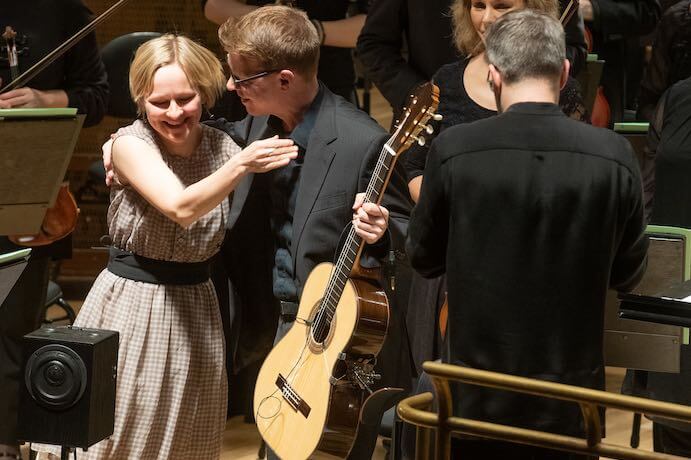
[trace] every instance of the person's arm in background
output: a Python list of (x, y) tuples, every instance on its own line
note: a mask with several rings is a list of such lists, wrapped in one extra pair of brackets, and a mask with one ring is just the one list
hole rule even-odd
[(425, 169), (425, 179), (422, 183), (422, 188), (418, 202), (411, 215), (406, 244), (406, 250), (412, 267), (424, 277), (430, 278), (443, 274), (446, 269), (446, 258), (450, 212), (445, 189), (447, 171), (442, 168), (441, 156), (437, 151), (440, 145), (441, 137), (433, 142), (429, 151), (427, 165)]
[(671, 79), (670, 74), (672, 63), (671, 50), (679, 31), (690, 24), (684, 24), (681, 16), (686, 14), (683, 10), (689, 8), (689, 1), (677, 4), (666, 11), (656, 30), (652, 51), (651, 59), (646, 68), (641, 84), (637, 117), (651, 122), (654, 110), (662, 94), (674, 83)]
[[(92, 32), (80, 41), (69, 51), (65, 55), (65, 73), (62, 87), (43, 91), (32, 88), (30, 81), (28, 86), (10, 91), (0, 95), (0, 108), (25, 107), (76, 107), (79, 113), (86, 114), (84, 126), (91, 126), (97, 124), (103, 117), (107, 108), (109, 92), (106, 73), (96, 41), (96, 35)], [(80, 2), (68, 2), (72, 9), (64, 14), (70, 22), (67, 26), (70, 34), (75, 33), (88, 23), (91, 17), (91, 12)]]
[(654, 30), (660, 17), (661, 9), (657, 0), (629, 0), (625, 1), (605, 0), (580, 0), (580, 11), (585, 22), (596, 31), (600, 32), (605, 40), (644, 35)]
[[(587, 46), (585, 38), (584, 25), (583, 19), (577, 6), (576, 10), (568, 22), (564, 25), (566, 45), (566, 57), (571, 63), (570, 74), (575, 77), (585, 65), (587, 57)], [(560, 10), (560, 14), (563, 13), (570, 0), (559, 0)]]
[(641, 172), (643, 187), (643, 195), (646, 225), (650, 222), (652, 212), (654, 204), (655, 186), (655, 176), (657, 152), (661, 137), (667, 100), (669, 97), (669, 90), (662, 98), (652, 114), (648, 131), (647, 140), (641, 166)]
[[(354, 48), (359, 34), (365, 22), (366, 14), (356, 14), (354, 16), (342, 19), (329, 21), (319, 21), (322, 27), (324, 38), (323, 46), (328, 46), (350, 48)], [(247, 4), (240, 0), (206, 0), (202, 2), (205, 17), (212, 22), (219, 25), (226, 21), (230, 17), (234, 17), (238, 18), (258, 8), (258, 6)]]
[(406, 27), (408, 14), (407, 5), (405, 0), (374, 0), (369, 9), (367, 19), (357, 42), (357, 53), (366, 70), (366, 75), (374, 83), (394, 109), (395, 114), (403, 107), (410, 89), (426, 80), (425, 76), (411, 67), (402, 55), (403, 37)]
[[(639, 168), (634, 166), (628, 170), (630, 174), (621, 180), (620, 201), (621, 205), (620, 210), (619, 223), (621, 230), (621, 238), (614, 257), (610, 274), (610, 287), (621, 292), (627, 292), (633, 289), (643, 277), (647, 264), (648, 239), (645, 233), (646, 223), (644, 216), (644, 203)], [(629, 142), (625, 139), (621, 138), (617, 140), (620, 144), (620, 148), (627, 150), (631, 158), (636, 159)]]

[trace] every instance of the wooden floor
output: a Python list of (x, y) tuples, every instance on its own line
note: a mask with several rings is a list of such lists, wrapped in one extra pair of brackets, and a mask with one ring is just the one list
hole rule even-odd
[[(245, 423), (242, 417), (234, 417), (227, 422), (224, 438), (221, 460), (253, 460), (258, 458), (257, 454), (260, 444), (260, 437), (254, 425)], [(624, 446), (629, 446), (632, 421), (632, 414), (616, 410), (608, 410), (606, 416), (606, 429), (607, 437), (603, 440), (608, 443), (613, 443)], [(606, 379), (607, 391), (619, 392), (625, 371), (619, 368), (606, 368)], [(652, 450), (652, 423), (643, 417), (641, 425), (641, 436), (639, 449)], [(381, 460), (385, 459), (385, 451), (380, 437), (372, 459)]]
[[(242, 417), (235, 417), (228, 421), (224, 435), (221, 459), (226, 460), (251, 460), (256, 459), (260, 444), (260, 438), (255, 426), (244, 422)], [(628, 446), (631, 432), (632, 414), (610, 409), (607, 413), (607, 420), (606, 429), (607, 437), (604, 441)], [(372, 96), (372, 104), (371, 113), (387, 130), (391, 121), (391, 113), (388, 104), (374, 88)], [(606, 381), (607, 391), (619, 392), (624, 374), (624, 370), (617, 368), (608, 368), (606, 372)], [(652, 423), (646, 419), (642, 420), (640, 449), (652, 450)], [(385, 451), (380, 438), (372, 459), (384, 459)], [(82, 298), (72, 302), (78, 306), (80, 306)]]

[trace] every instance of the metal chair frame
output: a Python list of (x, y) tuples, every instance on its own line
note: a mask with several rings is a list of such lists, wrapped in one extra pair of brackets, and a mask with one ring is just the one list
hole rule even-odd
[[(431, 378), (437, 392), (438, 413), (428, 411), (434, 397), (430, 392), (408, 397), (400, 402), (397, 411), (402, 420), (417, 426), (416, 458), (425, 459), (429, 457), (430, 429), (435, 429), (435, 460), (450, 459), (451, 433), (463, 434), (583, 454), (603, 456), (620, 459), (651, 459), (668, 460), (685, 458), (672, 455), (640, 450), (603, 442), (598, 407), (606, 407), (633, 412), (659, 416), (691, 423), (691, 407), (563, 384), (433, 362), (427, 362), (422, 366)], [(574, 402), (580, 405), (584, 420), (586, 434), (585, 439), (452, 416), (453, 401), (449, 384), (450, 380), (481, 386)]]

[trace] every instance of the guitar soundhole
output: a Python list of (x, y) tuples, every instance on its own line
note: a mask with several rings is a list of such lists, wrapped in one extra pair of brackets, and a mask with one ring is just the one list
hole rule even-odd
[(323, 345), (329, 338), (331, 334), (333, 318), (330, 318), (326, 311), (322, 307), (322, 301), (320, 300), (315, 306), (312, 312), (312, 318), (311, 337), (314, 342), (319, 345)]
[(328, 336), (329, 332), (329, 328), (324, 325), (320, 325), (314, 329), (313, 332), (312, 337), (316, 343), (321, 344), (325, 341)]

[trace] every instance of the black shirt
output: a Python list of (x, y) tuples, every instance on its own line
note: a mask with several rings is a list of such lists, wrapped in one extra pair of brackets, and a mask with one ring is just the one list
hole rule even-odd
[(676, 82), (691, 76), (691, 0), (681, 0), (666, 11), (657, 27), (653, 47), (652, 55), (643, 79), (639, 99), (638, 117), (650, 121), (652, 117), (652, 113), (661, 95), (672, 85)]
[(691, 77), (677, 83), (662, 97), (649, 130), (647, 152), (654, 162), (655, 167), (653, 191), (655, 195), (651, 222), (655, 224), (676, 226), (684, 228), (691, 228), (691, 207), (687, 204), (691, 202), (691, 135)]
[[(449, 128), (432, 143), (419, 201), (410, 220), (407, 247), (411, 265), (424, 276), (434, 276), (446, 271), (448, 282), (448, 360), (454, 364), (604, 390), (604, 369), (602, 343), (604, 307), (607, 288), (631, 289), (644, 273), (647, 248), (639, 171), (629, 142), (617, 134), (567, 118), (557, 105), (541, 103), (516, 103), (499, 116)], [(504, 393), (472, 386), (463, 388), (454, 413), (459, 416), (570, 434), (582, 434), (578, 405)]]
[[(271, 184), (269, 193), (271, 202), (271, 225), (274, 236), (275, 250), (273, 274), (273, 289), (274, 295), (277, 299), (295, 302), (299, 299), (295, 281), (293, 257), (290, 251), (293, 237), (293, 220), (300, 181), (300, 174), (311, 131), (314, 126), (321, 102), (323, 93), (321, 86), (318, 94), (305, 114), (302, 120), (287, 137), (292, 139), (299, 148), (298, 157), (286, 166), (275, 170), (271, 172)], [(273, 132), (281, 137), (286, 137), (282, 129), (280, 120), (270, 116), (269, 125), (273, 128)]]
[[(471, 122), (494, 116), (497, 112), (481, 106), (474, 101), (468, 94), (463, 82), (465, 71), (469, 62), (469, 59), (462, 59), (453, 63), (442, 66), (433, 76), (433, 80), (440, 90), (438, 112), (444, 118), (439, 122), (431, 122), (435, 127), (435, 132), (439, 133), (452, 126)], [(584, 106), (578, 81), (570, 76), (560, 94), (559, 104), (563, 112), (570, 117), (582, 121), (586, 121), (586, 110)], [(424, 169), (427, 155), (428, 147), (414, 145), (407, 153), (405, 157), (408, 180), (424, 174)]]

